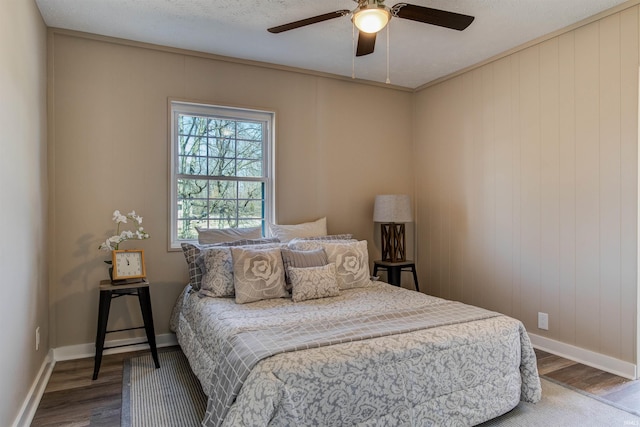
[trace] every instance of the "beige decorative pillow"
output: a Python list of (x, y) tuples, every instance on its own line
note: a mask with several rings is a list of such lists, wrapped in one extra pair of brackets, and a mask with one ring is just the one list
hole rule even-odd
[(367, 241), (299, 241), (295, 243), (294, 248), (300, 250), (312, 250), (320, 248), (324, 249), (327, 255), (328, 261), (336, 264), (337, 277), (340, 289), (347, 289), (368, 286), (371, 284), (369, 269), (369, 265), (367, 245)]
[(289, 267), (288, 271), (292, 284), (292, 298), (294, 302), (298, 302), (313, 299), (335, 296), (339, 295), (340, 288), (337, 281), (336, 268), (334, 262), (323, 266), (302, 268)]
[(278, 238), (282, 242), (287, 242), (295, 238), (308, 237), (323, 236), (327, 235), (326, 216), (315, 221), (293, 225), (282, 225), (270, 224), (270, 228), (273, 235)]
[(319, 248), (315, 250), (305, 251), (299, 251), (285, 248), (281, 248), (281, 254), (283, 259), (283, 263), (285, 271), (285, 277), (286, 287), (289, 292), (291, 289), (291, 282), (288, 273), (288, 268), (291, 267), (302, 268), (323, 266), (328, 264), (328, 258), (323, 248)]
[(279, 248), (260, 250), (236, 247), (231, 248), (233, 261), (234, 283), (236, 302), (242, 304), (267, 299), (287, 297), (288, 293), (285, 288), (284, 269), (281, 253)]

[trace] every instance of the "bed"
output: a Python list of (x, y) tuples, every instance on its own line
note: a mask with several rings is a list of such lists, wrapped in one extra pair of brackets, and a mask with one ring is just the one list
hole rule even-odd
[(271, 298), (240, 304), (230, 297), (208, 297), (188, 285), (176, 304), (174, 325), (179, 343), (209, 399), (203, 426), (379, 426), (476, 425), (510, 411), (519, 401), (538, 402), (541, 394), (535, 355), (522, 322), (498, 313), (396, 287), (380, 281), (368, 280), (366, 286), (342, 288), (331, 296), (294, 301), (291, 297)]

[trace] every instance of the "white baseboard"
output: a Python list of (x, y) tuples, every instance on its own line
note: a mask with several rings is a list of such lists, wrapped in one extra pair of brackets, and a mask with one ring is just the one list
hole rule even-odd
[[(53, 349), (53, 356), (56, 361), (71, 360), (95, 356), (95, 343), (87, 343), (61, 347)], [(105, 341), (105, 347), (122, 346), (126, 345), (126, 347), (121, 347), (105, 350), (104, 355), (135, 351), (149, 349), (148, 344), (145, 343), (147, 337), (139, 337), (135, 338)], [(164, 347), (173, 346), (178, 344), (175, 334), (171, 333), (156, 336), (156, 347)]]
[(596, 368), (616, 375), (633, 380), (637, 379), (637, 367), (635, 364), (618, 359), (585, 349), (530, 333), (529, 334), (532, 344), (535, 348)]
[(53, 357), (53, 351), (49, 350), (33, 383), (22, 405), (18, 414), (12, 425), (14, 427), (27, 427), (31, 425), (34, 416), (55, 365), (55, 360)]
[[(57, 361), (69, 360), (95, 356), (95, 343), (87, 343), (85, 344), (67, 346), (54, 349), (50, 349), (31, 387), (17, 416), (11, 427), (26, 427), (30, 426), (54, 367)], [(103, 355), (149, 349), (148, 344), (144, 343), (147, 337), (140, 337), (138, 338), (106, 341), (104, 346), (118, 346), (127, 345), (127, 347), (121, 347), (105, 350)], [(175, 334), (164, 334), (156, 336), (156, 343), (157, 347), (164, 347), (173, 346), (178, 344)]]

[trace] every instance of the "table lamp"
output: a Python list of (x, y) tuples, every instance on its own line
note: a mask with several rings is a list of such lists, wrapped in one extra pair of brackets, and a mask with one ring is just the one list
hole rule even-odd
[(392, 262), (404, 262), (406, 259), (405, 242), (405, 223), (413, 221), (412, 214), (410, 196), (400, 194), (398, 195), (377, 195), (375, 199), (373, 221), (381, 223), (382, 260)]

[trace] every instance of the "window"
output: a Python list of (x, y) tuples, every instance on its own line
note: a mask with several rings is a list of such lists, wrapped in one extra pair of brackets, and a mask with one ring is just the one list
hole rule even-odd
[(181, 242), (197, 239), (197, 228), (242, 228), (262, 226), (264, 235), (266, 222), (271, 221), (273, 207), (272, 148), (274, 113), (270, 112), (182, 102), (171, 100), (171, 147), (170, 248), (179, 248)]

